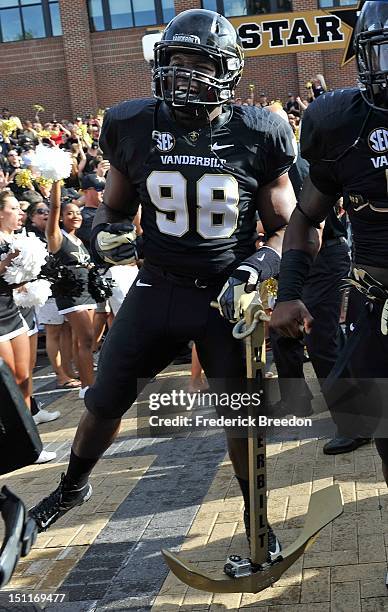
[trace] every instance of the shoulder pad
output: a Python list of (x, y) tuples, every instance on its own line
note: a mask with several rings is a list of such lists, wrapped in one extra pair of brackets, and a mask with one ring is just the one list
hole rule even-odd
[(106, 112), (110, 118), (117, 121), (126, 120), (137, 118), (144, 113), (153, 112), (156, 102), (156, 100), (152, 98), (145, 98), (143, 99), (136, 99), (124, 101), (114, 106), (109, 108)]
[(255, 152), (254, 168), (261, 173), (261, 181), (263, 185), (273, 181), (288, 171), (295, 160), (296, 154), (296, 141), (288, 121), (278, 114), (262, 108), (245, 106), (236, 108), (235, 115), (238, 121), (236, 128), (236, 138), (243, 143), (247, 149)]
[[(135, 158), (140, 155), (138, 142), (147, 142), (147, 134), (150, 142), (151, 138), (153, 116), (156, 100), (150, 98), (148, 99), (137, 99), (123, 102), (111, 108), (105, 113), (100, 136), (100, 146), (104, 153), (105, 158), (109, 160), (114, 167), (125, 175), (128, 175), (129, 171), (130, 165), (135, 163)], [(148, 151), (145, 147), (143, 151)]]
[(246, 127), (252, 130), (267, 133), (278, 129), (278, 127), (285, 123), (283, 118), (277, 114), (255, 106), (236, 106), (235, 111), (236, 115), (240, 117)]
[(358, 88), (350, 88), (328, 92), (320, 96), (312, 103), (308, 107), (303, 115), (300, 143), (302, 157), (311, 162), (320, 160), (333, 161), (343, 154), (357, 139), (364, 119), (368, 111), (368, 106), (364, 101)]
[(234, 109), (235, 114), (240, 117), (244, 124), (250, 129), (257, 130), (261, 123), (262, 118), (260, 110), (254, 106), (235, 106)]
[[(241, 120), (243, 124), (248, 130), (245, 134), (245, 144), (254, 143), (262, 145), (266, 143), (273, 143), (282, 141), (284, 148), (288, 149), (287, 140), (291, 143), (295, 139), (291, 128), (288, 122), (280, 115), (262, 108), (251, 106), (242, 106), (240, 107), (235, 107), (237, 117)], [(291, 157), (295, 158), (295, 151)], [(293, 145), (290, 150), (294, 150)]]

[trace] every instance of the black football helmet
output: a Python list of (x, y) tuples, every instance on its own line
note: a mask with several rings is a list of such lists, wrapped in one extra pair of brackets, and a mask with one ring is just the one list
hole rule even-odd
[[(179, 14), (167, 25), (160, 42), (156, 43), (154, 48), (153, 91), (155, 97), (166, 102), (170, 106), (189, 110), (219, 105), (233, 98), (235, 89), (241, 77), (244, 62), (243, 51), (240, 40), (234, 28), (226, 18), (215, 12), (203, 9), (190, 9)], [(203, 55), (214, 63), (216, 68), (216, 76), (210, 76), (198, 70), (175, 66), (169, 66), (171, 55), (179, 52), (187, 54), (194, 53)], [(191, 85), (194, 80), (201, 85), (194, 94)], [(182, 83), (182, 79), (186, 82), (184, 89), (176, 87), (178, 80)]]
[(355, 49), (361, 90), (367, 103), (376, 109), (388, 111), (388, 1), (366, 1), (362, 7), (355, 30)]

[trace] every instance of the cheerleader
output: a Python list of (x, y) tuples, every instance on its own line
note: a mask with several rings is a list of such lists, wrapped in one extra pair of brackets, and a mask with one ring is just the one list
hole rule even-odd
[[(23, 296), (25, 285), (19, 289), (15, 290), (14, 297), (16, 303), (19, 307), (19, 309), (29, 328), (27, 332), (30, 344), (30, 376), (29, 376), (31, 412), (34, 420), (37, 425), (55, 420), (61, 415), (59, 411), (50, 412), (42, 408), (40, 403), (36, 400), (33, 394), (33, 371), (35, 367), (37, 358), (38, 338), (38, 323), (35, 306), (28, 307), (18, 304), (17, 300), (19, 296)], [(32, 232), (46, 244), (44, 229), (47, 220), (49, 209), (43, 201), (39, 201), (29, 205), (26, 212), (27, 216), (24, 230), (27, 234)], [(36, 192), (31, 192), (37, 196)]]
[[(13, 233), (22, 227), (23, 214), (18, 201), (10, 191), (0, 191), (0, 254), (6, 254), (5, 258), (0, 261), (0, 356), (13, 372), (15, 378), (29, 409), (31, 405), (30, 398), (31, 389), (30, 384), (30, 354), (29, 327), (20, 312), (13, 299), (13, 289), (2, 277), (13, 260), (18, 254), (17, 252), (7, 253), (13, 241)], [(56, 453), (43, 450), (36, 463), (43, 463), (55, 459)]]
[(48, 242), (48, 250), (55, 255), (59, 263), (69, 268), (74, 274), (77, 282), (81, 281), (83, 288), (80, 296), (66, 295), (56, 296), (56, 301), (59, 313), (65, 315), (72, 329), (78, 355), (79, 373), (82, 386), (79, 392), (79, 397), (83, 398), (87, 389), (93, 382), (93, 312), (96, 307), (96, 303), (88, 292), (88, 276), (91, 265), (90, 255), (80, 239), (75, 234), (81, 225), (82, 219), (81, 213), (77, 205), (70, 203), (66, 203), (61, 210), (61, 188), (60, 181), (55, 180), (52, 187), (50, 209), (46, 229), (46, 235)]
[[(37, 317), (39, 325), (44, 325), (46, 336), (46, 351), (51, 364), (56, 375), (57, 384), (58, 388), (69, 389), (79, 388), (81, 383), (75, 377), (72, 364), (72, 339), (71, 330), (63, 315), (59, 315), (54, 297), (50, 297), (45, 304), (37, 309)], [(31, 203), (27, 211), (27, 219), (25, 227), (28, 235), (35, 234), (47, 247), (47, 241), (45, 232), (48, 218), (49, 210), (48, 206), (42, 201)], [(23, 311), (21, 311), (28, 324), (26, 316)], [(42, 422), (40, 417), (38, 422)]]
[[(36, 425), (53, 421), (59, 418), (60, 415), (60, 411), (56, 411), (50, 412), (44, 409), (39, 401), (37, 401), (33, 394), (33, 372), (36, 364), (38, 344), (38, 324), (35, 309), (34, 307), (23, 307), (19, 306), (19, 309), (28, 326), (27, 335), (29, 339), (30, 351), (29, 384), (30, 406), (33, 419)], [(15, 291), (21, 292), (23, 291), (23, 287)]]
[[(12, 287), (1, 277), (11, 263), (13, 258), (17, 256), (17, 253), (8, 253), (5, 258), (0, 261), (0, 356), (11, 369), (20, 388), (27, 405), (30, 407), (29, 388), (29, 361), (30, 355), (29, 342), (27, 334), (28, 326), (14, 302)], [(5, 190), (0, 193), (0, 255), (7, 253), (13, 238), (13, 233), (21, 228), (23, 215), (18, 202), (12, 192)]]

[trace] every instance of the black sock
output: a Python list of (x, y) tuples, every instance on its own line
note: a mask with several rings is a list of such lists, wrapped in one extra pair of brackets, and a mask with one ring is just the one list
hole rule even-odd
[(243, 497), (245, 506), (245, 510), (249, 513), (250, 507), (249, 486), (249, 481), (247, 480), (242, 479), (236, 476), (236, 478), (239, 484)]
[(34, 417), (39, 411), (39, 407), (33, 395), (32, 397), (31, 395), (30, 400), (31, 413)]
[(71, 450), (70, 458), (68, 468), (66, 475), (66, 479), (67, 483), (78, 488), (84, 486), (87, 482), (90, 474), (93, 468), (96, 464), (100, 458), (89, 459), (91, 458), (83, 458), (79, 457)]

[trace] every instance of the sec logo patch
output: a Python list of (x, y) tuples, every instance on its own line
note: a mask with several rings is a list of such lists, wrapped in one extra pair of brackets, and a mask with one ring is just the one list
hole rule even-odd
[(153, 134), (153, 140), (155, 141), (157, 149), (162, 152), (168, 152), (172, 150), (175, 146), (175, 137), (171, 133), (154, 131)]
[(388, 151), (388, 129), (383, 127), (373, 130), (369, 135), (368, 142), (371, 149), (376, 153), (384, 153)]

